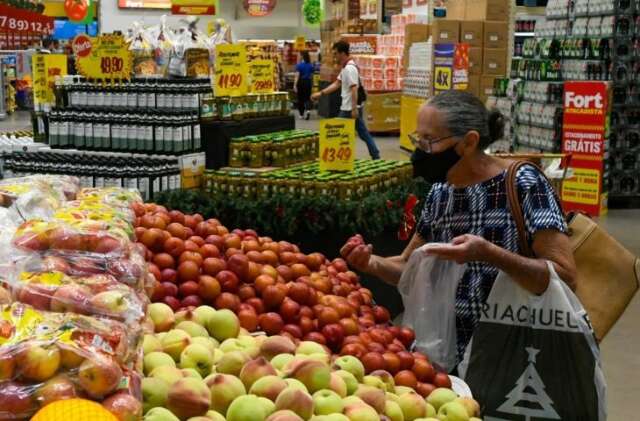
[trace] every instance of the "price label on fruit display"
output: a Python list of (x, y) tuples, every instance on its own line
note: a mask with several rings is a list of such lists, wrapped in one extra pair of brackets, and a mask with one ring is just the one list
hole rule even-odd
[(354, 167), (355, 151), (355, 119), (335, 118), (320, 121), (319, 159), (321, 171), (353, 171)]
[(251, 85), (251, 93), (271, 93), (275, 91), (274, 80), (274, 64), (272, 60), (268, 60), (253, 60), (249, 65)]
[(76, 60), (76, 65), (80, 74), (88, 78), (102, 80), (129, 79), (132, 71), (132, 55), (128, 44), (121, 35), (104, 35), (94, 38), (89, 37), (85, 35), (78, 35), (72, 42), (72, 47)]
[(247, 80), (249, 72), (246, 57), (246, 47), (241, 44), (223, 44), (216, 47), (214, 90), (215, 96), (242, 96), (247, 95), (249, 85)]

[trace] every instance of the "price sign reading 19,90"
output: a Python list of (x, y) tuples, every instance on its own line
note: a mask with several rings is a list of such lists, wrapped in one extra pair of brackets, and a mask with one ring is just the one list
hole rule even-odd
[(104, 74), (108, 74), (117, 73), (122, 71), (124, 66), (124, 62), (123, 58), (115, 56), (104, 56), (106, 57), (101, 57), (100, 62), (100, 66), (101, 70)]
[(321, 171), (353, 171), (354, 166), (355, 136), (355, 120), (349, 119), (335, 118), (337, 119), (328, 119), (320, 121), (320, 135), (319, 162)]
[(76, 58), (76, 64), (80, 74), (88, 78), (102, 80), (130, 79), (132, 70), (132, 55), (128, 45), (121, 35), (112, 35), (108, 34), (93, 38), (82, 34), (75, 37), (71, 44)]
[(227, 45), (220, 45), (216, 47), (215, 74), (215, 80), (214, 92), (216, 96), (242, 96), (247, 95), (249, 89), (248, 78), (248, 67), (246, 57), (246, 47), (241, 44), (229, 44)]

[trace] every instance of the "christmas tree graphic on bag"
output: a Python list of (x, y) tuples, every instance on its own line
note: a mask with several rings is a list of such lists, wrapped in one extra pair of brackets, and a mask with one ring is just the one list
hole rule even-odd
[(536, 296), (523, 289), (504, 273), (500, 273), (482, 310), (482, 316), (458, 370), (471, 389), (475, 399), (481, 402), (483, 419), (487, 421), (534, 421), (557, 420), (606, 421), (606, 387), (601, 367), (599, 350), (586, 312), (574, 294), (557, 275), (553, 267), (549, 262), (550, 280), (548, 288), (543, 294)]

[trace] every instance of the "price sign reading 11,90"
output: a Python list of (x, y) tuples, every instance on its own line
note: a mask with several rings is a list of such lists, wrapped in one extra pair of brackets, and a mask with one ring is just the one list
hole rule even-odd
[(320, 121), (320, 135), (319, 162), (321, 171), (353, 171), (355, 154), (355, 121), (352, 119), (335, 118), (337, 119), (328, 119)]
[(216, 96), (242, 96), (247, 95), (249, 87), (248, 80), (248, 67), (246, 57), (246, 46), (239, 44), (230, 44), (228, 45), (217, 45), (216, 50), (214, 92)]

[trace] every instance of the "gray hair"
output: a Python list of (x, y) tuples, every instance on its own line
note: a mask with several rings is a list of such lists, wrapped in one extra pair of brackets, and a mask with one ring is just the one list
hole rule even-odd
[(479, 148), (484, 149), (497, 140), (503, 137), (504, 131), (504, 118), (500, 112), (496, 110), (489, 111), (477, 97), (468, 92), (456, 90), (451, 90), (440, 93), (428, 101), (427, 105), (431, 106), (439, 110), (444, 116), (446, 126), (452, 135), (458, 137), (463, 137), (470, 131), (475, 131), (479, 133), (480, 137)]

